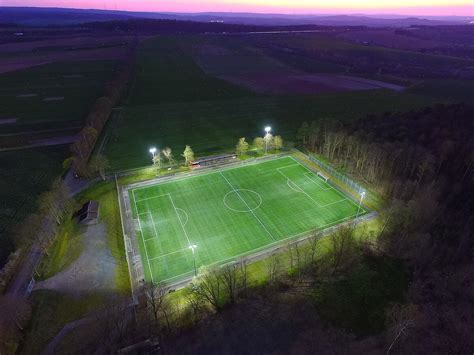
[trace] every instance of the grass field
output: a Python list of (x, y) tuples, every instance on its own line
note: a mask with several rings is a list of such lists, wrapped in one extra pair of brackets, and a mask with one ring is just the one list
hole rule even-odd
[[(110, 136), (103, 149), (114, 170), (142, 167), (150, 163), (148, 150), (151, 145), (159, 147), (170, 146), (178, 157), (186, 144), (190, 144), (196, 154), (205, 155), (233, 149), (238, 139), (245, 136), (249, 140), (260, 134), (263, 127), (268, 124), (274, 127), (275, 134), (282, 135), (285, 140), (294, 140), (296, 131), (303, 121), (311, 121), (321, 119), (348, 121), (359, 119), (370, 113), (377, 113), (412, 110), (434, 104), (435, 100), (418, 92), (414, 94), (404, 92), (400, 93), (387, 90), (371, 90), (364, 92), (344, 92), (310, 96), (272, 96), (259, 94), (213, 77), (202, 70), (189, 50), (189, 44), (195, 37), (162, 36), (142, 42), (139, 48), (137, 77), (129, 101), (125, 106), (120, 119), (108, 127)], [(262, 52), (242, 47), (242, 42), (232, 38), (225, 40), (232, 43), (224, 44), (222, 40), (211, 43), (240, 54), (241, 61), (234, 71), (245, 70), (250, 67), (267, 65), (267, 69), (273, 68), (278, 74), (278, 66), (273, 66), (274, 61)]]
[(112, 78), (116, 68), (117, 62), (113, 61), (98, 60), (77, 62), (53, 63), (3, 74), (0, 77), (0, 118), (16, 118), (19, 124), (43, 122), (74, 121), (82, 121), (93, 103), (100, 95), (103, 90), (104, 83)]
[[(358, 213), (358, 204), (337, 190), (292, 157), (284, 157), (254, 164), (240, 166), (168, 181), (149, 186), (135, 188), (130, 191), (134, 217), (137, 221), (139, 243), (146, 279), (156, 282), (174, 281), (185, 275), (192, 275), (194, 268), (193, 253), (189, 246), (196, 245), (194, 256), (197, 267), (223, 262), (262, 250), (288, 239), (306, 234), (311, 231), (325, 228), (354, 218)], [(362, 208), (358, 214), (366, 213)]]

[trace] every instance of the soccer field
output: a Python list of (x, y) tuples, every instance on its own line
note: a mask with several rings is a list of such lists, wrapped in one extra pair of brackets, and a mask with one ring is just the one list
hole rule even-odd
[[(324, 229), (355, 217), (358, 212), (358, 204), (326, 182), (320, 177), (291, 157), (285, 157), (178, 178), (130, 190), (130, 197), (137, 230), (137, 237), (146, 280), (157, 282), (174, 282), (185, 276), (193, 276), (195, 260), (196, 267), (229, 261), (275, 245), (287, 239), (296, 238), (314, 230)], [(359, 216), (367, 212), (361, 207)]]

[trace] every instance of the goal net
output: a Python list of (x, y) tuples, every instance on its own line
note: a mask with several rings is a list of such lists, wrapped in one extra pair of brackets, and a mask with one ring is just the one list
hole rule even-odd
[(320, 172), (317, 172), (317, 176), (324, 180), (326, 183), (328, 182), (329, 178)]

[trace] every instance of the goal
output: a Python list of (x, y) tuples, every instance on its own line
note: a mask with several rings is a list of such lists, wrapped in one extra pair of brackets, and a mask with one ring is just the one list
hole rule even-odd
[(317, 176), (324, 180), (326, 183), (328, 182), (329, 178), (320, 172), (317, 172)]

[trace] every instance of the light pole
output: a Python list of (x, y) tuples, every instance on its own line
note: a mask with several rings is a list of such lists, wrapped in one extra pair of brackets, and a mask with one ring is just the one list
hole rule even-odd
[(197, 245), (193, 244), (194, 245), (190, 245), (189, 248), (190, 250), (191, 248), (193, 256), (194, 270), (195, 276), (197, 276), (196, 264), (195, 255), (195, 250), (197, 247)]
[(155, 155), (157, 151), (158, 150), (154, 147), (153, 147), (149, 149), (149, 151), (151, 154), (152, 156), (152, 160), (154, 166), (155, 164)]
[(271, 128), (270, 126), (266, 126), (265, 129), (266, 134), (264, 138), (265, 142), (265, 154), (267, 154), (268, 148), (268, 137), (270, 130), (271, 132)]
[(361, 193), (360, 194), (361, 198), (360, 199), (357, 212), (356, 217), (357, 220), (359, 214), (363, 198), (365, 197), (366, 192), (364, 191)]

